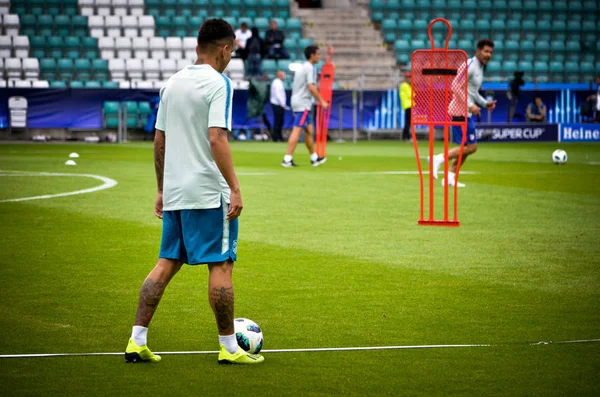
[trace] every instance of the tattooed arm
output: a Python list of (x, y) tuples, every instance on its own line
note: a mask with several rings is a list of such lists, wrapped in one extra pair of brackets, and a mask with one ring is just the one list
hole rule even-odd
[(243, 208), (239, 184), (233, 165), (228, 139), (228, 130), (224, 128), (209, 127), (209, 138), (212, 155), (221, 173), (225, 179), (231, 191), (231, 201), (227, 218), (229, 220), (233, 220), (239, 216)]
[(158, 218), (162, 219), (163, 215), (163, 200), (162, 196), (163, 192), (164, 170), (165, 154), (165, 135), (164, 131), (156, 129), (154, 144), (154, 161), (157, 184), (157, 196), (154, 213)]

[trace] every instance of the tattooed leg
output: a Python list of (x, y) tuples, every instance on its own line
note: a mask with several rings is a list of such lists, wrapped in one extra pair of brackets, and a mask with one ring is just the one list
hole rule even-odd
[(234, 333), (234, 327), (233, 323), (234, 315), (234, 293), (232, 279), (233, 261), (224, 261), (226, 262), (209, 264), (209, 284), (208, 288), (210, 305), (213, 310), (217, 324), (218, 330), (220, 335), (230, 335)]
[(182, 263), (178, 261), (160, 258), (155, 267), (145, 280), (141, 288), (136, 316), (135, 325), (139, 326), (148, 327), (148, 326), (161, 299), (165, 289), (172, 277), (178, 272), (182, 265)]

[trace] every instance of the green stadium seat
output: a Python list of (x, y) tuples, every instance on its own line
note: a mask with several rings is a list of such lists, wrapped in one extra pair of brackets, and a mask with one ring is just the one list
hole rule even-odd
[(54, 20), (54, 22), (56, 30), (56, 35), (61, 36), (63, 37), (68, 36), (71, 34), (71, 19), (69, 16), (63, 15), (57, 15)]
[(89, 60), (87, 59), (79, 59), (77, 60), (76, 60), (74, 65), (75, 71), (77, 75), (77, 79), (81, 81), (85, 81), (90, 80), (91, 74), (91, 64)]
[(370, 3), (370, 7), (372, 11), (383, 11), (385, 7), (383, 0), (371, 0)]
[(299, 49), (299, 47), (296, 40), (287, 38), (284, 41), (284, 47), (289, 50), (287, 51), (294, 52)]
[(139, 127), (139, 110), (138, 103), (134, 101), (124, 101), (123, 104), (123, 112), (127, 113), (126, 122), (127, 128), (135, 128)]
[(77, 36), (83, 37), (84, 36), (88, 36), (88, 20), (87, 16), (73, 16), (72, 18), (71, 16), (72, 35)]
[(39, 35), (52, 36), (53, 34), (54, 19), (52, 16), (48, 15), (38, 15), (37, 20), (37, 26), (39, 34)]
[(525, 74), (531, 74), (533, 70), (533, 66), (532, 62), (528, 61), (519, 61), (518, 66), (518, 70), (521, 71), (525, 72)]
[(254, 21), (254, 25), (252, 25), (261, 31), (265, 31), (269, 29), (269, 25), (270, 21), (266, 18), (256, 18)]
[(68, 81), (72, 80), (73, 76), (73, 71), (74, 67), (73, 62), (71, 59), (67, 59), (63, 58), (64, 59), (59, 59), (57, 63), (58, 75), (61, 80)]
[(308, 38), (303, 38), (299, 40), (298, 41), (298, 46), (301, 51), (304, 51), (305, 48), (309, 46), (314, 44), (312, 39)]
[(480, 0), (482, 1), (478, 1), (478, 9), (482, 12), (487, 12), (485, 11), (491, 12), (492, 10), (494, 11), (497, 9), (499, 9), (499, 7), (494, 7), (492, 6), (492, 2), (489, 0)]
[(533, 69), (536, 74), (547, 74), (549, 71), (549, 67), (547, 62), (537, 61), (533, 63)]
[(552, 25), (550, 21), (546, 20), (539, 20), (537, 23), (537, 30), (543, 32), (551, 32), (552, 30)]
[(475, 25), (473, 20), (464, 19), (460, 21), (459, 26), (460, 30), (463, 31), (474, 31), (475, 29)]
[(552, 28), (552, 31), (555, 33), (563, 33), (567, 31), (567, 26), (565, 22), (566, 21), (558, 20), (553, 20), (551, 24)]
[(78, 89), (85, 88), (84, 82), (80, 81), (77, 81), (73, 80), (75, 81), (70, 81), (69, 86), (73, 89)]
[(515, 61), (505, 61), (502, 65), (502, 72), (503, 74), (512, 76), (517, 69), (517, 65)]
[(168, 16), (163, 15), (156, 18), (155, 17), (156, 36), (164, 37), (168, 37), (171, 36), (172, 20), (172, 18)]
[(405, 11), (405, 12), (408, 11), (414, 10), (416, 6), (416, 4), (414, 0), (401, 0), (401, 9)]
[(416, 50), (422, 49), (426, 49), (428, 48), (424, 40), (419, 40), (415, 39), (410, 41), (411, 51), (413, 52)]
[(49, 82), (50, 88), (67, 88), (67, 86), (66, 82), (62, 81), (51, 81)]
[(410, 55), (407, 53), (397, 53), (396, 57), (396, 61), (401, 64), (405, 64), (409, 62), (410, 62)]
[(297, 18), (289, 18), (287, 21), (287, 30), (290, 31), (294, 31), (301, 32), (302, 30), (302, 22)]
[(150, 103), (146, 101), (142, 101), (138, 103), (138, 105), (139, 115), (142, 121), (142, 123), (144, 123), (150, 113), (152, 113), (152, 109)]
[(108, 62), (107, 60), (103, 59), (96, 59), (92, 61), (92, 70), (94, 75), (94, 79), (97, 80), (108, 80), (109, 73)]
[(457, 44), (458, 48), (462, 50), (469, 51), (470, 51), (473, 45), (473, 42), (469, 40), (459, 40)]
[(62, 58), (63, 56), (63, 51), (65, 46), (64, 43), (63, 38), (61, 37), (52, 36), (47, 38), (48, 52), (50, 57), (55, 58)]
[(194, 8), (194, 1), (192, 0), (178, 0), (177, 2), (180, 15), (184, 15), (187, 16), (192, 15)]
[(372, 22), (381, 23), (384, 18), (385, 18), (385, 13), (383, 12), (375, 11), (377, 12), (372, 12), (372, 18), (370, 18), (374, 21)]
[(119, 102), (111, 101), (106, 101), (103, 105), (103, 123), (105, 128), (117, 128), (119, 124), (119, 118), (118, 120), (119, 113), (119, 109), (120, 105)]
[(102, 81), (101, 84), (102, 84), (102, 88), (111, 89), (117, 89), (119, 88), (119, 84), (118, 82), (110, 81)]
[(20, 20), (21, 32), (23, 32), (23, 29), (31, 29), (35, 32), (37, 25), (37, 19), (35, 15), (27, 14), (25, 15), (20, 15)]
[(56, 61), (52, 58), (45, 58), (40, 60), (40, 77), (45, 80), (54, 80), (56, 77)]
[(536, 13), (538, 10), (538, 3), (537, 1), (527, 0), (521, 5), (521, 9), (528, 13)]
[(579, 43), (580, 42), (572, 41), (568, 41), (566, 44), (566, 51), (569, 52), (575, 52), (580, 53), (581, 51), (581, 47)]
[(410, 52), (411, 49), (409, 41), (405, 40), (397, 40), (394, 45), (394, 48), (397, 53), (408, 52)]
[(413, 24), (412, 28), (413, 32), (426, 32), (428, 31), (429, 23), (425, 20), (419, 19), (414, 21), (413, 20)]
[(402, 19), (397, 22), (397, 30), (402, 32), (403, 31), (409, 33), (412, 29), (412, 21), (407, 19)]
[(501, 71), (501, 63), (497, 61), (490, 61), (487, 66), (486, 71), (486, 73), (495, 74), (499, 74)]
[[(82, 83), (84, 83), (84, 87), (87, 88), (99, 89), (102, 88), (102, 84), (100, 82), (96, 81), (86, 81)], [(73, 83), (72, 81), (71, 85), (71, 87)]]
[(79, 37), (74, 37), (70, 36), (64, 38), (65, 49), (66, 57), (71, 59), (75, 59), (79, 58), (81, 54), (80, 51), (80, 41)]
[(580, 68), (578, 63), (576, 62), (566, 62), (565, 65), (565, 74), (570, 75), (578, 75), (580, 71)]

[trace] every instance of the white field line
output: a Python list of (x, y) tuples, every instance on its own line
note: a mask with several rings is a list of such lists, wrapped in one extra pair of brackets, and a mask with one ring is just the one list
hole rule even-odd
[(103, 184), (92, 188), (85, 189), (69, 192), (47, 195), (10, 199), (0, 200), (0, 203), (9, 202), (19, 202), (24, 201), (46, 199), (76, 195), (96, 192), (102, 190), (111, 188), (119, 184), (113, 179), (97, 175), (89, 174), (61, 173), (31, 172), (9, 171), (0, 170), (0, 177), (21, 176), (48, 176), (71, 177), (84, 177), (96, 179), (103, 182)]
[[(348, 174), (367, 175), (417, 175), (420, 173), (417, 171), (376, 171), (372, 172), (358, 172), (350, 173)], [(478, 172), (470, 171), (462, 171), (461, 170), (460, 175), (470, 175), (479, 174)], [(423, 171), (424, 176), (425, 175), (429, 175), (429, 171)]]
[[(359, 351), (392, 350), (419, 349), (468, 348), (477, 347), (482, 347), (503, 346), (503, 344), (447, 344), (445, 345), (410, 345), (388, 346), (355, 347), (325, 348), (276, 349), (268, 350), (262, 350), (261, 353), (292, 353), (315, 352)], [(94, 353), (60, 353), (38, 354), (12, 354), (0, 355), (0, 359), (5, 358), (34, 358), (57, 357), (72, 357), (95, 356), (119, 356), (124, 355), (124, 352), (98, 352)], [(537, 346), (555, 344), (594, 343), (600, 342), (600, 339), (587, 339), (583, 340), (576, 340), (548, 342), (527, 343), (531, 346)], [(218, 351), (172, 351), (170, 352), (155, 352), (155, 354), (164, 355), (193, 355), (218, 354)]]

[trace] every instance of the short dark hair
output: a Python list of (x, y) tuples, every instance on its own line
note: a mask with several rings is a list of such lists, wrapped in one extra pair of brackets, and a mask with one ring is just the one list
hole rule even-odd
[(310, 45), (304, 49), (304, 54), (306, 59), (308, 60), (314, 54), (319, 50), (319, 47), (314, 45)]
[(242, 22), (241, 24), (241, 28), (248, 28), (248, 24), (246, 22)]
[(478, 50), (482, 50), (485, 46), (488, 46), (492, 48), (493, 50), (494, 46), (494, 42), (492, 40), (488, 39), (482, 39), (478, 41), (476, 49)]
[(210, 47), (219, 45), (219, 43), (226, 40), (235, 41), (235, 34), (231, 25), (222, 19), (207, 19), (202, 25), (198, 33), (197, 42), (200, 50), (206, 50)]

